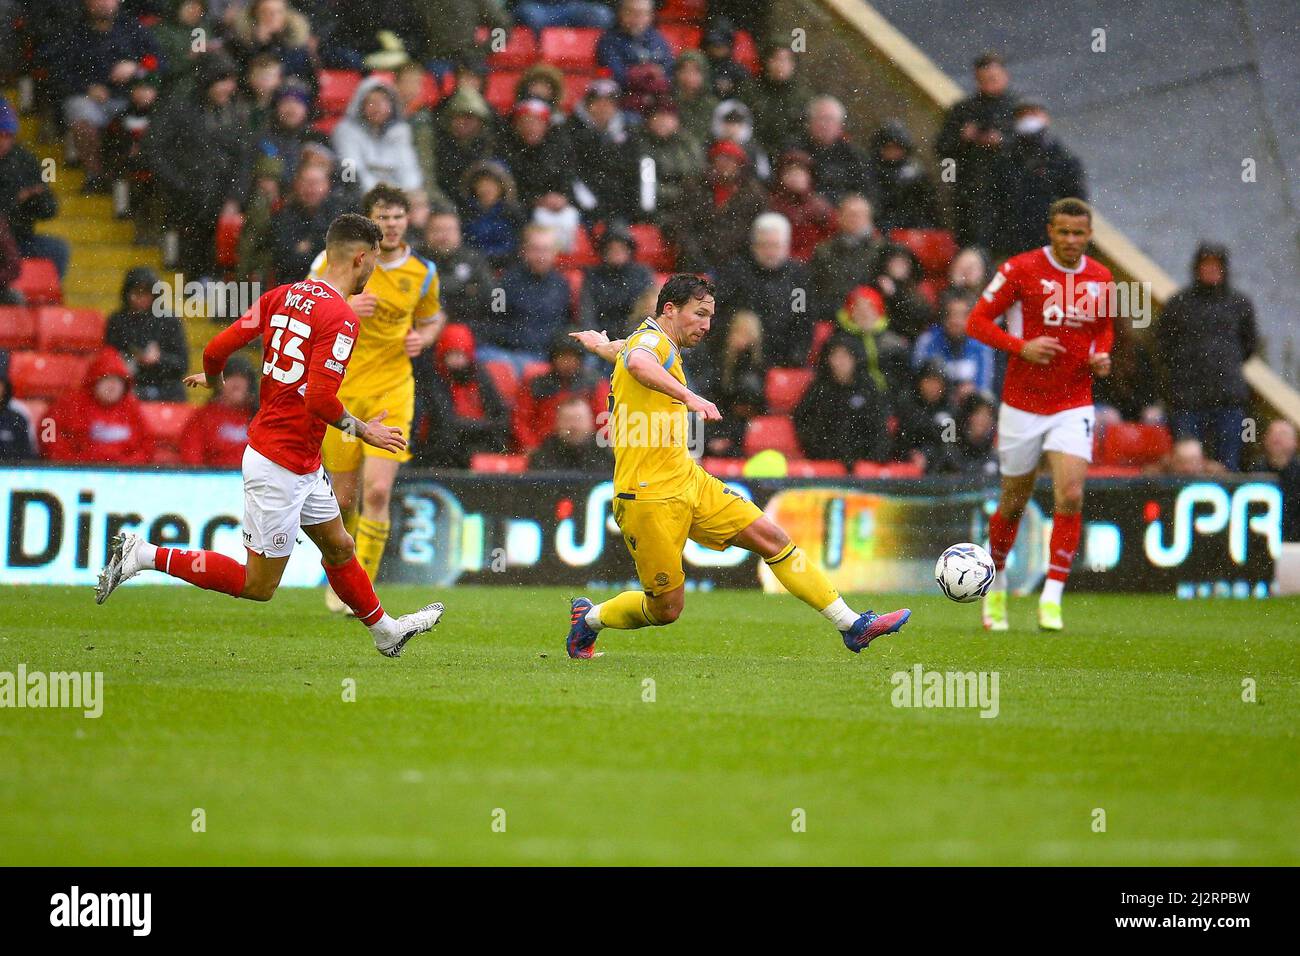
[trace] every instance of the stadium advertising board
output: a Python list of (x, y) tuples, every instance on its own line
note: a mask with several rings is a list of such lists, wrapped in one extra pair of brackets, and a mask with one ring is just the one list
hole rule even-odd
[[(403, 471), (394, 494), (394, 527), (380, 578), (382, 582), (519, 584), (623, 587), (631, 583), (633, 567), (611, 515), (612, 484), (581, 477), (481, 475)], [(1206, 481), (1096, 481), (1089, 484), (1082, 545), (1070, 583), (1073, 590), (1174, 592), (1186, 597), (1259, 597), (1267, 592), (1281, 535), (1281, 495), (1272, 482), (1242, 479)], [(177, 547), (210, 548), (241, 559), (241, 480), (238, 473), (43, 468), (0, 470), (0, 526), (6, 535), (0, 582), (92, 585), (113, 533), (127, 527)], [(825, 567), (833, 582), (844, 591), (930, 591), (935, 558), (949, 543), (984, 540), (995, 496), (994, 488), (946, 481), (739, 480), (728, 482), (737, 493), (753, 499)], [(758, 560), (738, 549), (715, 553), (688, 541), (685, 557), (689, 588), (777, 587)], [(1050, 492), (1043, 486), (1028, 510), (1008, 570), (1011, 588), (1026, 591), (1038, 586), (1045, 571), (1051, 512)], [(284, 577), (287, 586), (318, 586), (324, 582), (316, 548), (302, 535)]]

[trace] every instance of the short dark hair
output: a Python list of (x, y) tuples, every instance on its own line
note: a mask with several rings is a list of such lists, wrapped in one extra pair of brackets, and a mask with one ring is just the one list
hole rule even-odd
[(975, 59), (973, 68), (977, 71), (992, 65), (1004, 66), (1005, 62), (1003, 56), (999, 53), (995, 51), (987, 51)]
[(959, 302), (969, 308), (973, 306), (977, 298), (975, 293), (965, 289), (953, 288), (945, 291), (940, 297), (939, 304), (941, 311), (941, 315), (946, 315), (948, 307), (955, 302)]
[(1084, 200), (1072, 197), (1067, 197), (1056, 200), (1049, 206), (1047, 221), (1051, 223), (1057, 215), (1076, 216), (1085, 216), (1091, 225), (1092, 217), (1092, 209)]
[(679, 273), (671, 276), (666, 280), (658, 295), (656, 305), (656, 315), (662, 315), (668, 302), (680, 309), (693, 299), (702, 299), (706, 297), (715, 297), (715, 286), (707, 279), (691, 273)]
[(369, 216), (376, 206), (399, 206), (406, 212), (410, 212), (410, 199), (404, 191), (386, 183), (379, 183), (370, 189), (362, 198), (361, 208), (364, 215)]
[(337, 217), (330, 225), (326, 237), (327, 248), (354, 243), (358, 243), (373, 247), (378, 245), (382, 237), (382, 231), (378, 225), (367, 217), (354, 213), (346, 213)]

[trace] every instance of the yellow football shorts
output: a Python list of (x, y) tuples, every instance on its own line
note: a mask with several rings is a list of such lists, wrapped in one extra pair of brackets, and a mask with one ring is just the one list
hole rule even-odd
[[(366, 423), (381, 411), (388, 411), (382, 424), (402, 429), (402, 433), (409, 441), (414, 411), (414, 382), (411, 380), (379, 395), (351, 398), (340, 395), (340, 399), (351, 414)], [(348, 472), (357, 470), (361, 465), (363, 456), (381, 458), (405, 462), (411, 459), (410, 451), (391, 452), (374, 447), (335, 428), (328, 428), (322, 444), (323, 467), (332, 472)]]
[(764, 514), (755, 504), (737, 495), (722, 482), (697, 465), (681, 494), (667, 498), (643, 500), (628, 496), (616, 496), (613, 502), (613, 514), (635, 563), (642, 588), (648, 595), (657, 596), (681, 586), (685, 580), (682, 557), (687, 538), (713, 550), (724, 550), (735, 537)]

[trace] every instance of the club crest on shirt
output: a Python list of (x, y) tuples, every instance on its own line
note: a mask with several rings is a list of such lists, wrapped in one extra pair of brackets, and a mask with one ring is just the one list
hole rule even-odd
[(332, 352), (334, 358), (341, 362), (347, 360), (351, 353), (355, 339), (340, 332), (337, 335), (333, 345)]

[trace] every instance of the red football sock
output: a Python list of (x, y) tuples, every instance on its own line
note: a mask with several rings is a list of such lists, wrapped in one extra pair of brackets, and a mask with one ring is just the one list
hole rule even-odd
[(375, 592), (371, 580), (355, 556), (350, 561), (342, 565), (334, 567), (323, 565), (328, 580), (335, 593), (354, 613), (360, 622), (369, 626), (380, 620), (384, 614), (382, 606)]
[(157, 548), (154, 564), (155, 569), (204, 589), (221, 592), (238, 598), (244, 588), (246, 577), (246, 566), (233, 559), (214, 551), (195, 551), (163, 547)]
[(1066, 514), (1057, 512), (1053, 517), (1053, 525), (1050, 537), (1050, 554), (1048, 578), (1064, 582), (1068, 577), (1080, 541), (1082, 520), (1081, 513)]
[(1012, 550), (1017, 536), (1019, 525), (1019, 520), (1013, 521), (1002, 516), (1000, 512), (996, 511), (989, 517), (989, 530), (990, 554), (998, 571), (1004, 571), (1008, 554)]

